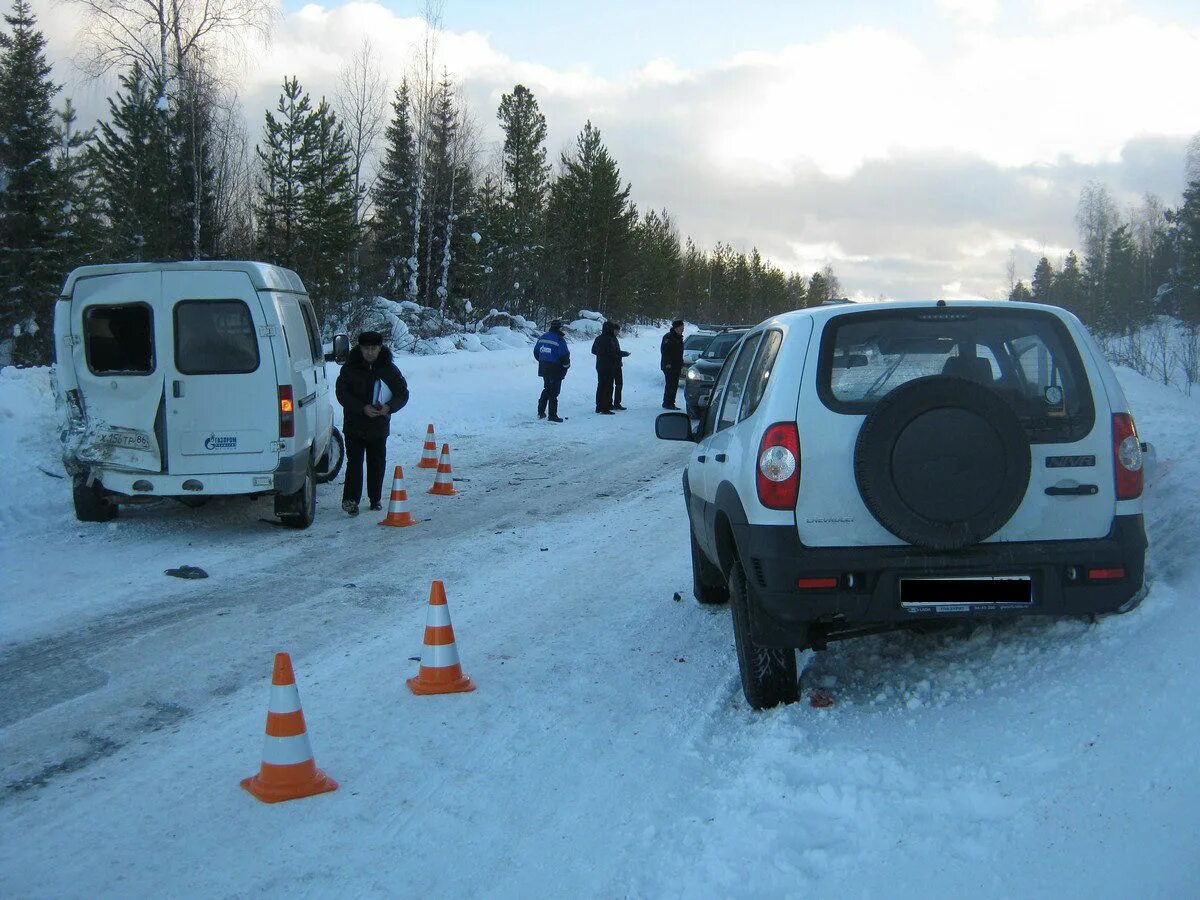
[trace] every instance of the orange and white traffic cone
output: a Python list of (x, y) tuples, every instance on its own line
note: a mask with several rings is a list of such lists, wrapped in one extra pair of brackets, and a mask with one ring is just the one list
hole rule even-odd
[(272, 803), (305, 797), (338, 789), (337, 783), (316, 767), (307, 733), (292, 665), (289, 654), (280, 652), (275, 657), (260, 774), (241, 780), (241, 786), (262, 802)]
[(457, 494), (453, 484), (452, 473), (449, 456), (449, 444), (443, 444), (435, 481), (432, 488), (426, 493), (444, 496), (452, 496)]
[(432, 584), (419, 673), (416, 677), (407, 679), (407, 683), (414, 694), (427, 695), (473, 691), (476, 685), (462, 672), (447, 604), (443, 581), (435, 580)]
[(387, 515), (379, 524), (385, 526), (405, 527), (418, 524), (407, 509), (408, 498), (406, 490), (403, 485), (403, 476), (402, 467), (398, 465), (395, 468), (393, 483)]
[(424, 444), (422, 456), (417, 465), (418, 468), (427, 469), (436, 469), (438, 464), (435, 435), (433, 424), (429, 424), (427, 428), (427, 435)]

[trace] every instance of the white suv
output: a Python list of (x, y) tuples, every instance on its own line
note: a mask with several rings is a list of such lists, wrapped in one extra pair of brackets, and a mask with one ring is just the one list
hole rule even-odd
[(1023, 303), (928, 301), (822, 307), (780, 315), (752, 329), (726, 359), (698, 433), (683, 414), (662, 414), (655, 424), (659, 438), (695, 442), (683, 479), (690, 521), (695, 596), (702, 603), (730, 602), (743, 690), (755, 709), (793, 701), (798, 697), (795, 650), (928, 619), (1074, 615), (1129, 610), (1141, 598), (1146, 545), (1142, 516), (1142, 450), (1127, 401), (1101, 350), (1077, 317), (1059, 308)]

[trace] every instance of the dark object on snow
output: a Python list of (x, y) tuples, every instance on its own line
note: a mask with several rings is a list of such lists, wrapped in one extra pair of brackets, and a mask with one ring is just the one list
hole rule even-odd
[(63, 479), (66, 477), (64, 474), (56, 473), (50, 471), (46, 469), (41, 466), (36, 467), (44, 474), (50, 477), (58, 479)]
[(673, 594), (673, 600), (676, 602), (681, 602), (682, 598), (680, 591)]
[(170, 569), (165, 570), (164, 574), (174, 577), (191, 580), (196, 579), (204, 579), (209, 577), (208, 573), (204, 570), (198, 567), (186, 565), (178, 568)]
[(828, 708), (834, 706), (836, 701), (833, 695), (829, 692), (822, 689), (814, 689), (810, 695), (810, 705), (815, 708)]

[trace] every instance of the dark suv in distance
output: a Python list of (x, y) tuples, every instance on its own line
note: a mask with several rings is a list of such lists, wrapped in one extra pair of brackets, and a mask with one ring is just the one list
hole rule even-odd
[(686, 371), (685, 382), (685, 407), (688, 415), (693, 418), (701, 418), (707, 406), (718, 375), (727, 356), (749, 329), (745, 328), (725, 330), (714, 336), (696, 362)]

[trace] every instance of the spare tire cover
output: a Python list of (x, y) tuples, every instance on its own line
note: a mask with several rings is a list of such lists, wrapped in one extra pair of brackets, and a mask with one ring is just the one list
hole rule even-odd
[(994, 533), (1009, 520), (1025, 497), (1031, 470), (1031, 454), (1027, 434), (1009, 404), (996, 392), (973, 381), (940, 375), (917, 379), (898, 387), (879, 402), (864, 421), (857, 440), (854, 459), (856, 482), (864, 503), (880, 524), (905, 542), (939, 550), (956, 549), (976, 544)]

